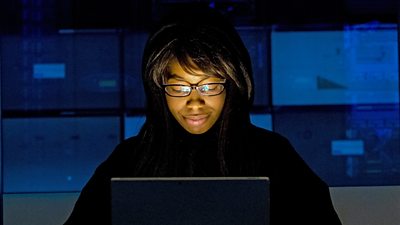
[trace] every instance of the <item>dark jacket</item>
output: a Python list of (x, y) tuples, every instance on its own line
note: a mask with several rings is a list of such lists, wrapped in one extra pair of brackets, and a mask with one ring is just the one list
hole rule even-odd
[[(319, 225), (341, 225), (340, 221), (332, 203), (328, 186), (310, 169), (294, 149), (287, 139), (276, 133), (253, 126), (250, 126), (249, 133), (245, 154), (239, 154), (231, 156), (231, 169), (230, 176), (266, 176), (270, 178), (271, 195), (270, 199), (271, 209), (271, 225), (292, 225), (295, 220), (296, 224)], [(99, 166), (82, 191), (68, 220), (64, 225), (79, 224), (111, 224), (110, 193), (110, 177), (128, 177), (133, 176), (132, 168), (140, 161), (139, 154), (134, 150), (138, 143), (138, 137), (132, 137), (120, 143), (108, 158)], [(184, 151), (188, 152), (194, 176), (214, 176), (218, 166), (208, 159), (213, 158), (213, 140), (208, 141), (207, 135), (188, 135), (183, 141)]]

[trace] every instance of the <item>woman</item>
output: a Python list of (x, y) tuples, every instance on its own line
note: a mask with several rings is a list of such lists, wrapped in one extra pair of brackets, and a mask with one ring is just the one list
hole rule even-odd
[(234, 27), (220, 15), (214, 12), (181, 11), (166, 19), (150, 36), (143, 55), (142, 74), (147, 100), (146, 121), (138, 135), (123, 141), (97, 169), (82, 191), (70, 216), (65, 224), (111, 224), (110, 193), (110, 177), (141, 177), (246, 176), (266, 176), (270, 178), (271, 200), (271, 216), (270, 221), (272, 225), (297, 223), (302, 224), (337, 225), (341, 224), (332, 204), (328, 187), (306, 164), (293, 148), (287, 139), (276, 133), (256, 127), (251, 123), (249, 118), (253, 97), (253, 83), (250, 56)]

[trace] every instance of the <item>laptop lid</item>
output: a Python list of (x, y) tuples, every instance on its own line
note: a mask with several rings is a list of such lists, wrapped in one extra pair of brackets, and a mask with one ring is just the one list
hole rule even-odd
[(269, 225), (269, 179), (266, 177), (238, 177), (230, 178), (222, 177), (200, 178), (193, 177), (189, 178), (112, 178), (111, 182), (112, 210), (112, 219), (113, 225), (231, 225)]

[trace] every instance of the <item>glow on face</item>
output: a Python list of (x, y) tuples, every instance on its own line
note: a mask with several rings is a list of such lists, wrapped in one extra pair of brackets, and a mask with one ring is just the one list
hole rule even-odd
[[(179, 124), (187, 131), (192, 134), (202, 134), (209, 130), (216, 122), (221, 114), (224, 105), (226, 94), (225, 89), (221, 94), (213, 96), (206, 96), (200, 95), (196, 89), (193, 89), (189, 96), (181, 97), (173, 97), (165, 94), (168, 107), (170, 111)], [(221, 82), (221, 79), (217, 77), (211, 77), (200, 70), (193, 70), (193, 73), (189, 73), (183, 69), (177, 60), (173, 60), (168, 65), (169, 75), (165, 83), (166, 84), (176, 84), (191, 85), (196, 84), (200, 85), (208, 83)]]

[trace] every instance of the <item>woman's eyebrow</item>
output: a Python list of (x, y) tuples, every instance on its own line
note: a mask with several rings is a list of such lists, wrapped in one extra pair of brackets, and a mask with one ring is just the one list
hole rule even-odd
[[(166, 79), (175, 79), (181, 81), (188, 82), (181, 76), (173, 73), (169, 73), (166, 75)], [(204, 78), (199, 81), (200, 82), (201, 82), (205, 80), (210, 78), (210, 77), (205, 75), (199, 74), (198, 75), (199, 77), (203, 77)]]
[(167, 79), (173, 79), (180, 80), (184, 81), (183, 77), (180, 76), (176, 74), (172, 73), (168, 73), (166, 76)]

